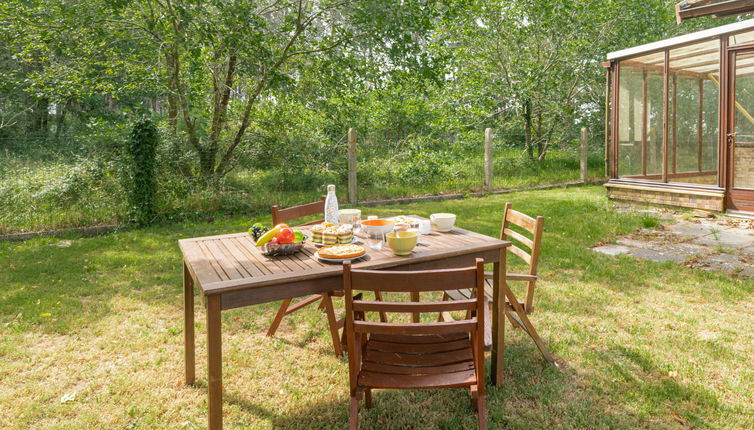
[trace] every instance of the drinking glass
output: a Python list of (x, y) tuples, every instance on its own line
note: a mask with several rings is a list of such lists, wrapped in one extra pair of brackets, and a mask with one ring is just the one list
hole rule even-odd
[(378, 250), (382, 249), (383, 245), (385, 241), (385, 235), (382, 233), (374, 232), (370, 233), (365, 231), (364, 238), (365, 236), (365, 241), (368, 246), (373, 249)]

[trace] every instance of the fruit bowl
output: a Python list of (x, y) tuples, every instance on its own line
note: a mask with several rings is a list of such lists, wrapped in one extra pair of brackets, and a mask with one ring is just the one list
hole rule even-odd
[(269, 242), (259, 247), (259, 248), (263, 255), (270, 256), (282, 256), (294, 254), (302, 249), (308, 237), (305, 235), (301, 241), (290, 243), (283, 244), (277, 243), (271, 243)]

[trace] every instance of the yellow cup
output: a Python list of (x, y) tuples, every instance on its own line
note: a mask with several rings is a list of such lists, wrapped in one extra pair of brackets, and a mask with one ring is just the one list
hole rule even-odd
[(418, 238), (418, 232), (414, 229), (413, 231), (391, 232), (386, 234), (386, 241), (388, 245), (394, 253), (396, 255), (409, 255), (416, 245)]

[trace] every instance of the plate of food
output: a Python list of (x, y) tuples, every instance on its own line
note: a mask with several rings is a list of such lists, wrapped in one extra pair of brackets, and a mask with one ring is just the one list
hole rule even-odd
[(353, 231), (353, 226), (350, 224), (343, 224), (339, 226), (329, 223), (322, 223), (310, 227), (312, 243), (318, 246), (324, 246), (340, 244), (353, 244), (356, 240)]
[(366, 250), (363, 246), (351, 244), (340, 244), (336, 245), (332, 245), (324, 246), (314, 253), (314, 256), (321, 260), (329, 262), (335, 262), (339, 263), (345, 261), (354, 260), (362, 257), (366, 255)]
[(397, 216), (389, 218), (388, 219), (395, 222), (396, 224), (399, 223), (403, 223), (408, 224), (413, 226), (417, 225), (420, 221), (419, 219), (412, 217), (406, 216), (400, 215), (402, 216)]

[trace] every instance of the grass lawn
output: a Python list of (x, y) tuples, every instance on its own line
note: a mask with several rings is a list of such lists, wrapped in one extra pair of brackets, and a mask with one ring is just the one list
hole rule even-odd
[[(532, 320), (555, 355), (563, 362), (562, 369), (545, 364), (532, 342), (521, 331), (506, 330), (506, 383), (489, 391), (488, 406), (491, 428), (718, 428), (754, 428), (754, 283), (667, 263), (660, 264), (623, 257), (613, 258), (590, 251), (587, 246), (656, 222), (643, 216), (612, 212), (600, 186), (517, 193), (484, 198), (366, 209), (364, 214), (455, 212), (461, 226), (496, 236), (503, 204), (510, 200), (518, 210), (546, 217), (540, 284)], [(183, 385), (181, 263), (177, 239), (245, 230), (254, 219), (232, 219), (206, 224), (177, 224), (84, 239), (37, 239), (23, 243), (0, 244), (0, 429), (164, 429), (205, 428), (207, 419), (205, 326), (203, 309), (197, 300), (198, 388)], [(226, 428), (273, 428), (318, 429), (345, 428), (348, 413), (347, 362), (332, 355), (324, 316), (312, 307), (284, 320), (275, 340), (263, 336), (277, 303), (224, 312), (224, 411)], [(361, 423), (364, 429), (442, 429), (475, 428), (475, 415), (463, 390), (377, 392), (374, 410), (362, 410)]]

